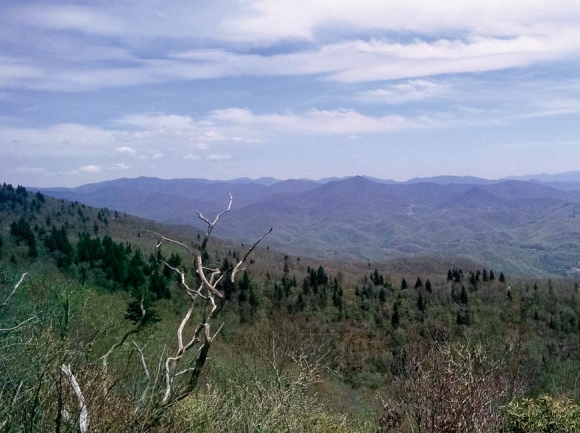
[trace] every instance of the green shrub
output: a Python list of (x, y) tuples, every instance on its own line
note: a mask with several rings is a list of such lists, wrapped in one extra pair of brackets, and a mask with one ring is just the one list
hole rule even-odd
[(505, 409), (505, 426), (503, 431), (506, 433), (575, 433), (580, 432), (580, 406), (565, 398), (556, 398), (545, 395), (535, 399), (525, 399), (511, 402)]

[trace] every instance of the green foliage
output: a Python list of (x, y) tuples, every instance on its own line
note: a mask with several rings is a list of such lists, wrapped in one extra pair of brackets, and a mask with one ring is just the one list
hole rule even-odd
[(4, 183), (0, 189), (0, 205), (6, 204), (10, 204), (13, 208), (16, 204), (23, 205), (27, 202), (28, 196), (26, 189), (22, 186), (18, 185), (18, 186), (15, 190), (12, 185)]
[(543, 395), (535, 399), (523, 399), (510, 402), (505, 408), (505, 424), (502, 431), (506, 433), (575, 433), (580, 431), (580, 406), (569, 399)]
[(10, 226), (10, 233), (18, 242), (23, 241), (28, 245), (29, 249), (28, 255), (31, 257), (37, 257), (38, 253), (35, 235), (34, 234), (28, 222), (24, 217), (20, 217), (17, 223), (15, 220)]
[[(434, 342), (450, 344), (465, 338), (477, 344), (494, 335), (496, 351), (510, 335), (519, 335), (517, 371), (521, 373), (527, 396), (560, 391), (572, 394), (571, 404), (577, 404), (580, 397), (572, 385), (580, 367), (580, 351), (576, 342), (580, 324), (580, 292), (571, 280), (510, 280), (509, 286), (498, 282), (493, 271), (453, 269), (380, 267), (365, 266), (301, 261), (269, 250), (258, 252), (256, 263), (240, 273), (236, 284), (230, 282), (231, 271), (242, 254), (225, 241), (211, 251), (211, 260), (224, 274), (218, 287), (225, 295), (222, 316), (226, 322), (216, 341), (222, 351), (213, 353), (201, 382), (207, 384), (164, 421), (167, 431), (181, 431), (182, 426), (174, 423), (185, 411), (188, 431), (229, 431), (223, 416), (216, 418), (217, 409), (240, 421), (247, 431), (284, 431), (287, 422), (296, 431), (326, 431), (324, 426), (339, 431), (377, 431), (372, 413), (366, 411), (366, 423), (355, 423), (327, 399), (333, 397), (329, 384), (340, 383), (343, 387), (335, 399), (349, 402), (351, 387), (360, 387), (363, 394), (371, 388), (405, 382), (405, 371), (414, 363), (414, 347), (427, 347)], [(165, 347), (173, 345), (177, 328), (184, 313), (184, 296), (176, 290), (178, 276), (159, 260), (186, 271), (191, 288), (200, 285), (190, 266), (170, 245), (164, 246), (165, 259), (147, 231), (152, 224), (111, 212), (28, 194), (5, 187), (0, 188), (8, 199), (0, 205), (0, 219), (15, 232), (4, 237), (0, 259), (0, 303), (7, 297), (20, 271), (35, 274), (12, 299), (9, 309), (0, 309), (0, 327), (11, 328), (34, 315), (35, 319), (10, 335), (0, 335), (0, 391), (0, 420), (5, 418), (16, 394), (15, 412), (10, 415), (13, 430), (28, 418), (27, 431), (53, 431), (59, 402), (54, 378), (59, 379), (61, 362), (69, 362), (91, 399), (91, 407), (98, 406), (94, 428), (100, 431), (139, 431), (139, 421), (131, 415), (145, 385), (138, 352), (132, 341), (144, 350), (151, 373)], [(262, 358), (271, 343), (261, 341), (251, 359), (242, 359), (249, 346), (242, 336), (263, 334), (265, 320), (297, 322), (302, 328), (288, 340), (301, 341), (308, 333), (304, 323), (323, 331), (337, 342), (328, 366), (335, 376), (322, 376), (321, 382), (298, 393), (301, 369), (295, 363), (280, 382), (289, 393), (283, 400), (270, 364)], [(126, 335), (126, 342), (110, 359), (110, 372), (103, 377), (98, 359)], [(58, 386), (66, 392), (63, 405), (69, 412), (78, 406), (66, 382)], [(36, 383), (40, 381), (43, 409), (36, 405), (37, 415), (30, 421)], [(29, 257), (26, 250), (34, 236), (38, 257)], [(257, 369), (250, 375), (237, 374), (237, 369)], [(297, 412), (283, 411), (283, 401), (296, 408)], [(240, 351), (236, 356), (223, 355), (234, 348)], [(365, 400), (359, 404), (367, 409), (373, 404)], [(22, 359), (31, 359), (29, 366), (22, 365)], [(116, 413), (117, 405), (128, 415)]]
[(63, 267), (70, 266), (72, 263), (74, 254), (74, 250), (68, 238), (66, 229), (63, 224), (59, 230), (53, 224), (50, 234), (44, 238), (44, 244), (48, 251), (51, 252), (56, 259), (58, 267)]
[[(176, 417), (183, 417), (186, 430), (196, 433), (219, 433), (223, 432), (242, 433), (248, 432), (279, 433), (300, 431), (317, 433), (376, 432), (372, 420), (354, 422), (345, 419), (307, 394), (303, 389), (299, 378), (285, 378), (279, 387), (268, 378), (261, 375), (250, 381), (229, 380), (226, 388), (219, 388), (211, 383), (182, 403), (177, 410)], [(253, 389), (259, 392), (248, 392)]]

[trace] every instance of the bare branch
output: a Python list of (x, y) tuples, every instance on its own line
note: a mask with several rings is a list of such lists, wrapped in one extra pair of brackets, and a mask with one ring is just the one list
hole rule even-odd
[(206, 218), (200, 212), (196, 210), (198, 217), (208, 225), (208, 227), (200, 248), (200, 252), (205, 251), (207, 244), (214, 227), (218, 222), (221, 216), (225, 214), (230, 211), (233, 200), (231, 193), (229, 193), (229, 201), (227, 209), (218, 214), (215, 218), (213, 222), (211, 222)]
[[(190, 305), (177, 330), (177, 349), (174, 355), (165, 357), (165, 391), (161, 401), (161, 407), (167, 407), (172, 405), (189, 395), (196, 385), (202, 369), (207, 359), (208, 353), (212, 342), (222, 329), (223, 323), (212, 337), (210, 321), (220, 312), (224, 302), (224, 295), (217, 287), (226, 274), (221, 272), (220, 268), (212, 268), (204, 266), (203, 259), (212, 231), (222, 216), (230, 211), (232, 205), (233, 197), (229, 194), (230, 199), (227, 208), (218, 214), (212, 222), (200, 212), (196, 211), (199, 218), (207, 224), (207, 229), (202, 242), (196, 254), (188, 247), (184, 243), (167, 238), (157, 233), (149, 231), (162, 239), (157, 244), (158, 249), (164, 240), (184, 247), (194, 259), (195, 271), (202, 282), (196, 291), (187, 284), (184, 272), (160, 259), (160, 262), (179, 275), (180, 284), (193, 301), (198, 297), (205, 300), (205, 311), (201, 321), (197, 325), (188, 343), (184, 341), (184, 332), (193, 315), (194, 303)], [(237, 273), (247, 258), (264, 237), (272, 231), (271, 228), (252, 246), (233, 270), (231, 278), (233, 282)], [(188, 351), (195, 347), (195, 352), (187, 368), (178, 370), (178, 366)], [(174, 394), (173, 383), (176, 378), (190, 373), (188, 381), (180, 386)], [(219, 299), (219, 308), (215, 299)]]
[(183, 353), (184, 349), (183, 340), (183, 331), (185, 327), (185, 326), (189, 320), (193, 311), (193, 303), (188, 310), (181, 323), (178, 329), (178, 354)]
[(9, 332), (18, 329), (36, 318), (36, 316), (32, 316), (32, 317), (11, 328), (0, 328), (0, 332)]
[(250, 248), (243, 257), (241, 261), (237, 264), (232, 272), (231, 277), (231, 282), (233, 283), (235, 279), (235, 277), (240, 268), (247, 258), (256, 247), (262, 240), (263, 238), (273, 231), (273, 228), (270, 228), (267, 232), (262, 235)]
[(161, 259), (161, 263), (162, 263), (170, 269), (179, 274), (180, 278), (180, 283), (182, 286), (190, 296), (192, 300), (199, 296), (205, 299), (207, 297), (200, 293), (202, 287), (199, 288), (201, 289), (195, 290), (193, 289), (188, 286), (185, 280), (185, 274), (177, 268), (173, 267), (166, 262), (162, 260)]
[[(208, 289), (208, 295), (212, 292), (219, 297), (222, 298), (225, 296), (215, 287), (215, 284), (210, 281), (205, 274), (203, 265), (202, 260), (202, 256), (201, 254), (197, 256), (197, 271), (196, 271), (202, 282)], [(214, 271), (211, 275), (213, 276), (215, 273)]]
[(144, 370), (146, 376), (149, 381), (150, 379), (150, 375), (147, 366), (146, 361), (144, 356), (143, 351), (144, 348), (140, 348), (134, 340), (132, 340), (132, 342), (136, 348), (140, 355), (141, 360)]
[(140, 331), (146, 315), (146, 310), (144, 307), (144, 300), (142, 297), (141, 301), (140, 306), (142, 314), (138, 321), (135, 325), (134, 328), (124, 334), (120, 341), (116, 343), (110, 348), (108, 352), (99, 359), (102, 360), (103, 366), (103, 370), (106, 374), (107, 370), (107, 362), (108, 358), (112, 353), (116, 349), (122, 346), (130, 335), (134, 334)]
[(137, 413), (142, 405), (145, 401), (148, 392), (151, 384), (151, 380), (149, 370), (148, 370), (145, 358), (143, 351), (143, 348), (140, 348), (135, 341), (132, 340), (133, 343), (140, 355), (141, 360), (143, 367), (147, 380), (147, 385), (144, 390), (139, 400), (135, 409), (134, 413)]
[(89, 430), (89, 416), (84, 397), (82, 393), (81, 389), (75, 377), (71, 371), (70, 366), (63, 364), (61, 367), (61, 369), (68, 379), (77, 397), (79, 404), (80, 409), (79, 422), (80, 433), (87, 433)]
[[(146, 231), (157, 236), (161, 238), (162, 241), (165, 241), (179, 245), (186, 249), (192, 256), (196, 256), (195, 255), (191, 249), (186, 245), (181, 242), (168, 238), (159, 233), (149, 230)], [(157, 249), (160, 245), (160, 242), (157, 246)]]
[(1, 305), (0, 303), (0, 308), (6, 307), (8, 304), (8, 302), (18, 289), (20, 285), (28, 274), (29, 273), (23, 273), (16, 285), (14, 287), (12, 291), (6, 299)]

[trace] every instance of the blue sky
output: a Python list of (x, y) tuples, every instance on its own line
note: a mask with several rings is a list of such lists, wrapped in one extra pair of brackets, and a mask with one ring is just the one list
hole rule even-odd
[(49, 1), (29, 2), (5, 0), (0, 4), (0, 170), (2, 181), (37, 186), (71, 186), (113, 178), (144, 176), (228, 179), (237, 177), (318, 178), (359, 174), (399, 180), (444, 174), (495, 177), (580, 170), (580, 3), (576, 0), (504, 0), (437, 2), (418, 0), (292, 0), (191, 0)]

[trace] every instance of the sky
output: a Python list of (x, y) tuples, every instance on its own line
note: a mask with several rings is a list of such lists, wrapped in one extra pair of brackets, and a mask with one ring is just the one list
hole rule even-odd
[(31, 186), (73, 186), (122, 177), (137, 177), (233, 179), (238, 177), (317, 178), (363, 175), (398, 180), (439, 175), (468, 175), (494, 179), (507, 176), (580, 170), (580, 0), (462, 0), (436, 2), (423, 0), (122, 0), (30, 1), (2, 0), (0, 8), (0, 181)]

